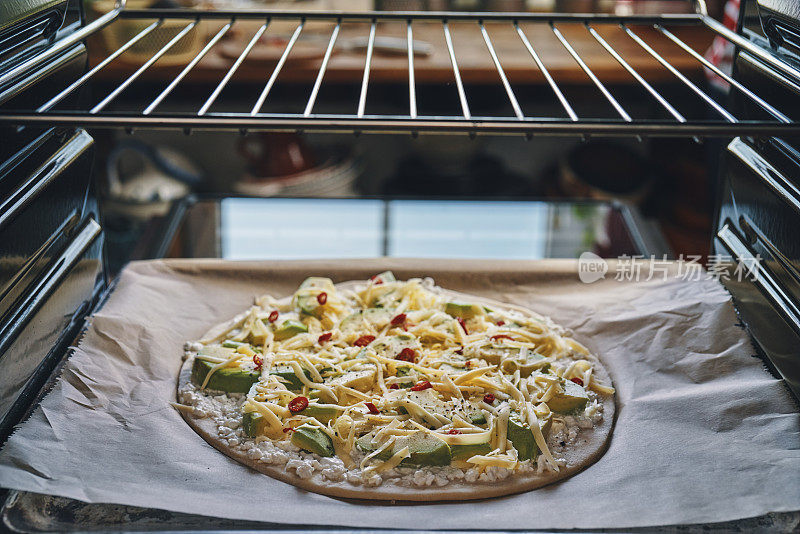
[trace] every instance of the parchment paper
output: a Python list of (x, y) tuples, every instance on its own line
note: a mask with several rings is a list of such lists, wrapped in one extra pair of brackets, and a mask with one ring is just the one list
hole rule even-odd
[[(526, 262), (387, 260), (233, 263), (217, 261), (157, 261), (131, 264), (71, 358), (55, 388), (0, 451), (0, 486), (75, 498), (89, 502), (117, 503), (222, 517), (310, 525), (412, 528), (510, 529), (627, 527), (723, 521), (800, 509), (800, 416), (783, 384), (765, 372), (737, 318), (725, 290), (715, 281), (652, 280), (648, 282), (616, 282), (612, 277), (589, 285), (578, 282), (576, 263), (568, 261)], [(576, 331), (576, 337), (603, 359), (616, 385), (618, 418), (608, 452), (596, 464), (568, 480), (524, 494), (480, 502), (403, 506), (358, 504), (307, 493), (239, 465), (205, 443), (167, 403), (173, 400), (184, 340), (199, 337), (208, 327), (245, 309), (256, 295), (268, 292), (278, 297), (291, 293), (307, 275), (329, 275), (337, 281), (362, 278), (389, 268), (401, 277), (432, 276), (443, 286), (529, 307)]]

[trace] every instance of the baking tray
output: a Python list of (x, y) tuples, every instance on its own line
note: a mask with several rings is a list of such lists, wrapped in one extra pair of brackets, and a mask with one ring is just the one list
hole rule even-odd
[[(73, 499), (20, 491), (5, 491), (0, 488), (0, 532), (76, 532), (80, 531), (103, 532), (129, 531), (134, 532), (210, 532), (243, 531), (320, 532), (413, 532), (409, 530), (342, 527), (330, 527), (315, 525), (294, 525), (225, 519), (196, 515), (171, 512), (157, 509), (113, 504), (89, 504)], [(499, 530), (494, 532), (734, 532), (800, 532), (800, 511), (795, 512), (773, 513), (746, 519), (716, 523), (703, 523), (683, 525), (666, 525), (644, 528), (615, 528), (580, 530), (551, 529), (545, 530)], [(104, 294), (97, 308), (103, 304), (117, 284), (113, 284)], [(467, 532), (455, 530), (423, 530), (423, 532)]]
[[(124, 531), (171, 532), (278, 531), (288, 534), (302, 532), (309, 533), (355, 532), (366, 533), (445, 532), (454, 533), (460, 531), (420, 531), (363, 529), (289, 525), (220, 519), (131, 506), (104, 504), (88, 504), (72, 499), (25, 492), (11, 491), (1, 510), (2, 523), (0, 529), (6, 529), (11, 532), (76, 532), (81, 531), (104, 532)], [(642, 532), (650, 533), (659, 532), (689, 534), (715, 532), (797, 532), (800, 527), (800, 512), (786, 513), (773, 513), (754, 518), (720, 523), (625, 529), (600, 529), (580, 532), (604, 532), (617, 533)], [(536, 532), (579, 532), (574, 530), (549, 530)]]

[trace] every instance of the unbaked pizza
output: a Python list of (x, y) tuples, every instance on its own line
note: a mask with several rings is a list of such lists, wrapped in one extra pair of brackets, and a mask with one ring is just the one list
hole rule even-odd
[(223, 453), (261, 472), (304, 489), (333, 496), (377, 500), (458, 500), (490, 497), (533, 489), (576, 473), (600, 457), (610, 436), (614, 414), (614, 390), (602, 363), (563, 328), (527, 309), (438, 288), (430, 278), (401, 281), (386, 271), (367, 280), (336, 284), (324, 277), (307, 278), (293, 295), (280, 299), (265, 295), (234, 319), (211, 329), (201, 340), (185, 343), (185, 361), (179, 379), (176, 408), (200, 435)]

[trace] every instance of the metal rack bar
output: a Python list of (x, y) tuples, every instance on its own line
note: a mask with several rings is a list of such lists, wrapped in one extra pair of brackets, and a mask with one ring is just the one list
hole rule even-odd
[(25, 73), (22, 77), (18, 79), (11, 85), (4, 87), (0, 87), (0, 105), (11, 100), (25, 91), (25, 89), (64, 67), (63, 66), (75, 61), (82, 56), (85, 56), (84, 47), (76, 46), (66, 52), (57, 58), (38, 66), (35, 71)]
[(622, 29), (638, 44), (662, 65), (674, 75), (690, 89), (699, 96), (724, 118), (730, 122), (737, 122), (736, 118), (728, 112), (713, 99), (692, 82), (659, 54), (624, 24), (621, 24)]
[(554, 24), (550, 24), (551, 29), (555, 35), (569, 53), (596, 86), (624, 120), (628, 122), (632, 120), (629, 115), (619, 103), (611, 94), (604, 85), (578, 54)]
[(411, 118), (416, 119), (417, 115), (416, 93), (415, 80), (414, 60), (413, 37), (412, 22), (409, 18), (407, 22), (407, 36), (408, 58), (409, 93), (409, 114)]
[[(799, 70), (703, 15), (600, 16), (594, 15), (502, 13), (314, 12), (146, 10), (117, 9), (48, 48), (10, 73), (3, 74), (0, 81), (20, 85), (42, 64), (63, 62), (66, 53), (77, 48), (84, 39), (116, 20), (146, 19), (139, 32), (39, 108), (22, 111), (12, 108), (20, 99), (10, 100), (0, 111), (0, 125), (70, 126), (136, 128), (263, 130), (385, 132), (452, 132), (524, 135), (691, 136), (701, 137), (764, 136), (800, 136), (800, 125), (770, 105), (760, 96), (717, 68), (676, 35), (672, 25), (691, 25), (722, 37), (789, 76), (800, 79)], [(414, 50), (414, 22), (425, 21), (441, 24), (448, 57), (458, 95), (460, 109), (446, 115), (419, 115), (417, 85), (419, 77)], [(327, 45), (318, 71), (303, 113), (261, 111), (280, 74), (289, 69), (289, 57), (309, 20), (333, 21), (330, 38), (321, 38)], [(406, 113), (366, 114), (367, 95), (378, 73), (375, 52), (378, 24), (387, 21), (405, 22), (408, 69), (408, 92)], [(514, 114), (505, 116), (474, 116), (469, 106), (463, 77), (467, 72), (462, 49), (456, 45), (452, 21), (476, 23)], [(358, 98), (345, 113), (314, 113), (314, 108), (320, 100), (321, 86), (333, 64), (332, 57), (344, 22), (370, 23), (370, 29)], [(275, 19), (292, 20), (296, 26), (263, 88), (254, 97), (255, 105), (246, 111), (210, 110)], [(168, 107), (169, 97), (230, 32), (230, 28), (239, 20), (258, 20), (260, 26), (196, 113), (184, 113)], [(96, 106), (68, 111), (56, 111), (57, 104), (67, 96), (96, 79), (103, 68), (153, 32), (168, 19), (182, 21), (179, 32)], [(540, 27), (545, 24), (599, 92), (591, 97), (612, 104), (603, 117), (580, 118), (547, 66), (550, 58), (540, 56), (525, 33), (523, 23)], [(202, 21), (220, 20), (220, 26), (200, 50), (175, 67), (178, 74), (167, 81), (166, 86), (143, 111), (116, 111), (107, 105), (116, 99), (166, 53)], [(566, 114), (557, 111), (554, 116), (525, 116), (523, 100), (516, 94), (508, 76), (509, 61), (497, 46), (499, 42), (488, 30), (490, 22), (505, 22), (499, 31), (514, 30)], [(643, 88), (667, 113), (663, 119), (631, 119), (615, 89), (604, 81), (601, 71), (593, 70), (577, 40), (570, 39), (563, 24), (583, 24), (590, 35), (591, 45), (599, 44), (633, 79), (626, 82)], [(715, 111), (713, 118), (694, 119), (680, 113), (675, 102), (634, 63), (613, 38), (604, 37), (601, 24), (620, 26), (627, 35), (618, 39), (632, 39), (675, 78), (668, 82), (686, 87)], [(724, 104), (715, 101), (683, 71), (687, 60), (695, 70), (709, 68), (765, 110), (768, 118), (756, 120), (737, 120)], [(653, 35), (678, 45), (681, 63), (673, 63), (650, 45), (651, 35), (635, 31), (632, 24), (646, 24), (655, 28)], [(445, 47), (438, 44), (438, 53), (445, 53)]]
[(95, 66), (66, 88), (37, 109), (38, 114), (44, 112), (50, 109), (67, 96), (91, 78), (95, 74), (138, 42), (149, 34), (164, 22), (160, 19), (145, 28)]
[[(11, 69), (0, 75), (0, 86), (4, 86), (14, 80), (36, 67), (51, 59), (55, 58), (73, 46), (83, 41), (90, 35), (102, 29), (115, 21), (122, 11), (120, 8), (116, 8), (87, 25), (66, 37), (55, 42), (42, 52), (33, 56)], [(161, 18), (151, 16), (148, 18)]]
[(766, 111), (782, 122), (787, 123), (791, 123), (791, 119), (782, 113), (737, 81), (720, 69), (697, 52), (682, 40), (661, 25), (655, 25), (656, 29), (710, 70), (741, 92), (747, 96)]
[(600, 23), (617, 24), (627, 22), (634, 24), (650, 25), (660, 23), (671, 25), (687, 25), (697, 24), (703, 20), (703, 15), (692, 14), (629, 15), (570, 13), (487, 12), (406, 11), (352, 12), (339, 10), (319, 11), (220, 10), (208, 11), (181, 9), (125, 9), (120, 14), (120, 18), (142, 18), (189, 19), (199, 17), (210, 19), (262, 19), (266, 16), (276, 19), (336, 20), (367, 22), (373, 19), (401, 21), (410, 19), (418, 21), (474, 21), (480, 19), (487, 21), (554, 22), (577, 22), (594, 21)]
[(253, 116), (258, 113), (272, 88), (280, 72), (300, 34), (305, 24), (305, 19), (302, 19), (290, 39), (270, 77), (256, 103), (252, 109), (250, 115)]
[(578, 121), (578, 117), (547, 69), (525, 34), (515, 21), (514, 26), (520, 38), (542, 74), (569, 116), (574, 121)]
[(524, 115), (503, 69), (484, 24), (483, 21), (479, 21), (479, 26), (485, 43), (496, 68), (516, 116), (521, 120), (524, 119)]
[(575, 136), (585, 135), (598, 135), (628, 137), (639, 135), (670, 137), (731, 137), (742, 135), (743, 130), (754, 136), (800, 136), (800, 125), (758, 121), (719, 122), (691, 121), (680, 123), (673, 121), (638, 121), (634, 122), (583, 119), (578, 124), (568, 119), (523, 120), (492, 117), (475, 117), (469, 122), (460, 117), (438, 117), (411, 119), (407, 116), (366, 116), (360, 120), (354, 116), (316, 115), (306, 118), (301, 115), (235, 114), (212, 113), (204, 116), (200, 122), (196, 115), (174, 114), (142, 116), (138, 114), (112, 113), (100, 115), (74, 114), (59, 112), (34, 115), (5, 112), (0, 114), (3, 123), (43, 126), (74, 126), (106, 128), (207, 129), (292, 131), (300, 130), (311, 131), (416, 132), (414, 131), (471, 133), (477, 130), (489, 134), (518, 134), (522, 133)]
[(634, 69), (625, 61), (613, 47), (611, 47), (608, 43), (592, 26), (587, 24), (586, 27), (589, 32), (602, 47), (632, 76), (674, 117), (680, 122), (686, 122), (685, 118), (657, 91)]
[(466, 97), (454, 51), (451, 34), (450, 34), (448, 22), (445, 20), (443, 23), (443, 29), (450, 59), (454, 75), (461, 104), (463, 115), (465, 119), (470, 120), (471, 115)]
[(364, 69), (362, 82), (359, 100), (357, 116), (361, 119), (364, 115), (368, 86), (371, 64), (375, 39), (377, 22), (374, 20), (371, 24)]
[(121, 84), (116, 88), (103, 100), (90, 110), (90, 114), (95, 114), (102, 110), (143, 73), (168, 51), (197, 25), (198, 19), (186, 25), (182, 30), (171, 39), (148, 60)]
[(268, 20), (258, 29), (217, 86), (215, 88), (212, 93), (197, 113), (198, 116), (204, 116), (208, 110), (213, 104), (221, 92), (228, 83), (257, 42), (268, 27), (270, 23), (270, 19), (266, 19)]
[[(771, 66), (781, 71), (793, 79), (800, 79), (800, 69), (780, 59), (771, 53), (764, 50), (747, 39), (725, 27), (723, 24), (710, 17), (703, 17), (699, 20), (707, 27), (730, 42), (762, 60)], [(667, 21), (661, 21), (653, 24), (669, 24)]]
[(151, 103), (143, 112), (144, 115), (149, 115), (172, 91), (194, 67), (228, 31), (234, 23), (234, 20), (231, 20), (218, 31), (218, 32), (206, 45), (184, 68), (172, 81)]
[(339, 20), (333, 30), (322, 62), (310, 96), (303, 115), (307, 117), (311, 115), (326, 69), (341, 28), (341, 20)]

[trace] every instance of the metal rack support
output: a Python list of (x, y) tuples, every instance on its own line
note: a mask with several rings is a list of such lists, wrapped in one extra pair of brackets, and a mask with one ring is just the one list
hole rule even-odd
[(99, 103), (90, 110), (90, 114), (95, 114), (100, 112), (143, 73), (167, 52), (197, 25), (198, 19), (186, 25), (182, 30), (171, 39), (149, 59)]
[(342, 21), (338, 20), (336, 25), (333, 30), (322, 62), (317, 76), (310, 96), (304, 111), (304, 116), (308, 118), (311, 114), (329, 61), (341, 28)]
[(471, 119), (471, 115), (464, 88), (462, 82), (458, 65), (454, 50), (452, 39), (447, 20), (443, 20), (443, 29), (447, 47), (456, 83), (464, 119), (469, 120)]
[(197, 113), (198, 117), (206, 114), (208, 110), (213, 104), (221, 92), (225, 87), (248, 55), (256, 43), (267, 29), (270, 23), (269, 17), (264, 24), (256, 31), (251, 39), (237, 58), (218, 85), (215, 88), (212, 93)]
[(483, 21), (479, 21), (480, 30), (486, 45), (508, 97), (516, 116), (521, 120), (524, 120), (524, 115), (504, 71), (484, 24)]
[(300, 35), (305, 25), (305, 19), (301, 19), (285, 48), (267, 83), (261, 93), (256, 103), (252, 109), (249, 115), (254, 116), (259, 113), (265, 101), (284, 65), (293, 47)]
[(144, 116), (150, 114), (171, 92), (196, 65), (231, 28), (235, 21), (231, 20), (218, 31), (218, 32), (209, 42), (186, 66), (158, 96), (153, 101), (143, 112)]
[[(0, 87), (24, 87), (40, 65), (63, 61), (82, 41), (118, 20), (145, 20), (135, 35), (65, 87), (59, 88), (41, 105), (30, 110), (13, 108), (15, 100), (8, 98), (0, 109), (0, 125), (75, 126), (113, 128), (155, 128), (308, 131), (479, 133), (572, 135), (716, 137), (749, 136), (800, 136), (800, 126), (764, 98), (712, 64), (674, 31), (674, 26), (694, 26), (720, 36), (790, 77), (800, 78), (800, 70), (711, 19), (697, 2), (698, 13), (624, 16), (551, 13), (385, 12), (193, 10), (175, 9), (127, 9), (121, 0), (115, 9), (47, 48), (0, 77)], [(303, 112), (286, 112), (275, 102), (276, 113), (262, 110), (280, 74), (289, 68), (288, 60), (308, 21), (331, 21), (332, 31)], [(460, 113), (420, 114), (419, 74), (414, 53), (414, 23), (440, 24), (445, 42), (439, 53), (447, 55), (457, 93)], [(509, 115), (484, 116), (470, 108), (464, 82), (467, 64), (449, 26), (455, 22), (476, 24), (512, 111)], [(357, 100), (341, 113), (316, 113), (325, 76), (329, 74), (343, 23), (366, 23), (370, 26)], [(379, 25), (389, 22), (404, 24), (408, 71), (408, 100), (399, 102), (400, 112), (367, 113), (366, 105), (371, 83), (379, 79), (374, 56)], [(274, 20), (296, 22), (296, 26), (250, 111), (230, 111), (218, 99)], [(241, 19), (262, 23), (195, 114), (169, 108), (169, 98)], [(614, 108), (601, 117), (580, 117), (553, 73), (551, 59), (535, 49), (523, 28), (546, 25), (588, 79), (600, 98)], [(169, 21), (187, 21), (181, 29), (97, 104), (80, 109), (59, 110), (59, 104), (71, 94), (98, 78), (98, 73)], [(634, 117), (622, 104), (614, 86), (604, 81), (601, 73), (592, 69), (577, 41), (567, 38), (566, 26), (583, 25), (591, 38), (667, 112), (662, 119)], [(177, 73), (144, 109), (127, 110), (119, 96), (134, 85), (154, 64), (202, 22), (220, 20), (220, 26), (199, 51), (177, 67)], [(528, 116), (509, 76), (511, 66), (499, 47), (496, 32), (508, 30), (514, 31), (566, 115), (557, 112), (550, 116)], [(654, 38), (662, 38), (680, 48), (695, 67), (709, 69), (766, 111), (768, 119), (740, 119), (688, 77), (684, 69), (656, 51)], [(622, 28), (621, 40), (630, 38), (684, 87), (714, 111), (715, 116), (694, 118), (682, 109), (634, 63), (617, 41), (603, 35), (602, 26)], [(634, 28), (647, 25), (652, 35)]]

